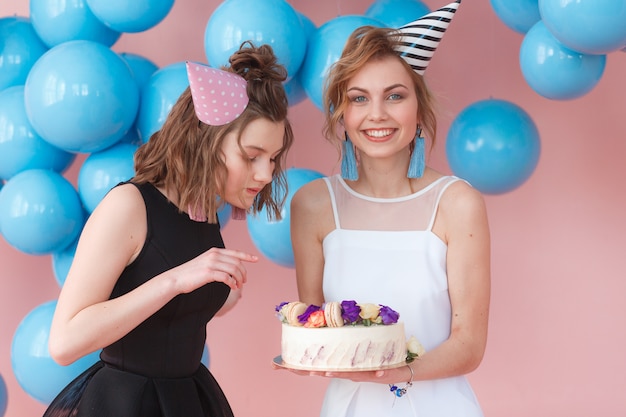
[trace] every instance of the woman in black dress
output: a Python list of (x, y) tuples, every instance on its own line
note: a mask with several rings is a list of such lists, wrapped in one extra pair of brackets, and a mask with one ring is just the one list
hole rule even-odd
[[(208, 320), (232, 307), (247, 279), (245, 263), (258, 260), (254, 255), (224, 247), (216, 214), (223, 203), (230, 203), (234, 217), (243, 218), (246, 212), (256, 213), (264, 206), (271, 217), (278, 218), (286, 195), (286, 182), (283, 169), (286, 153), (294, 138), (287, 116), (287, 100), (282, 84), (287, 74), (268, 45), (257, 47), (246, 41), (231, 58), (229, 67), (216, 70), (197, 63), (187, 63), (190, 84), (173, 107), (162, 127), (135, 153), (135, 178), (113, 188), (92, 213), (82, 232), (73, 262), (59, 297), (51, 328), (49, 346), (52, 358), (64, 366), (92, 352), (102, 349), (99, 361), (69, 384), (50, 405), (44, 416), (135, 417), (178, 417), (233, 416), (229, 404), (217, 382), (201, 362)], [(222, 100), (213, 100), (210, 94), (217, 94)]]

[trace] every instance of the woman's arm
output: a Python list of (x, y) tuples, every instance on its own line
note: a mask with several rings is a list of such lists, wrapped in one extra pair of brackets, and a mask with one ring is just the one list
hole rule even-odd
[(322, 244), (323, 238), (332, 228), (333, 220), (328, 189), (324, 181), (319, 179), (304, 185), (296, 192), (291, 202), (291, 236), (295, 262), (295, 266), (299, 300), (305, 303), (321, 306), (324, 301), (322, 281), (323, 277), (324, 261)]
[(439, 378), (465, 374), (475, 370), (482, 360), (486, 346), (490, 297), (490, 237), (487, 214), (483, 198), (479, 192), (463, 182), (457, 182), (449, 187), (442, 197), (439, 210), (433, 231), (445, 241), (448, 247), (447, 256), (447, 269), (449, 293), (452, 309), (451, 334), (446, 341), (414, 363), (415, 380)]
[(85, 355), (107, 346), (121, 338), (158, 310), (178, 294), (189, 292), (208, 282), (221, 281), (235, 289), (240, 288), (246, 280), (246, 272), (241, 261), (255, 261), (256, 257), (237, 251), (213, 248), (190, 261), (157, 276), (125, 295), (109, 300), (113, 288), (124, 268), (134, 260), (143, 246), (146, 234), (146, 217), (144, 201), (136, 187), (130, 184), (117, 187), (110, 191), (91, 215), (82, 232), (73, 261), (59, 297), (50, 332), (49, 345), (50, 355), (60, 364), (67, 365)]

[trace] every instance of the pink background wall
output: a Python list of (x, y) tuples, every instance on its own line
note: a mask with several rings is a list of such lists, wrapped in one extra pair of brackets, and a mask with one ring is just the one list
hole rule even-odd
[[(493, 12), (488, 0), (465, 1), (426, 75), (441, 104), (439, 143), (429, 163), (444, 172), (450, 172), (445, 156), (445, 138), (451, 121), (462, 109), (476, 101), (492, 97), (512, 101), (527, 111), (538, 127), (542, 142), (541, 160), (532, 177), (518, 189), (502, 195), (486, 196), (493, 238), (493, 288), (489, 341), (483, 365), (469, 377), (488, 417), (527, 417), (531, 416), (606, 417), (626, 416), (625, 302), (626, 286), (626, 124), (626, 53), (609, 53), (605, 73), (593, 92), (571, 101), (553, 101), (542, 98), (527, 85), (519, 69), (518, 54), (523, 36), (506, 27)], [(250, 278), (238, 308), (208, 325), (211, 369), (223, 387), (237, 415), (267, 417), (287, 416), (316, 417), (326, 380), (271, 370), (270, 362), (279, 352), (280, 327), (273, 314), (274, 304), (296, 298), (294, 271), (264, 259), (249, 268)], [(10, 353), (13, 334), (21, 319), (40, 303), (57, 298), (59, 289), (54, 278), (50, 256), (34, 256), (21, 253), (0, 239), (0, 373), (8, 385), (8, 417), (39, 416), (45, 407), (22, 391), (12, 372)], [(207, 20), (220, 2), (216, 0), (179, 0), (162, 23), (146, 32), (123, 35), (113, 48), (119, 52), (137, 52), (161, 66), (188, 59), (205, 62), (203, 36)], [(335, 151), (320, 137), (322, 115), (308, 99), (290, 109), (297, 140), (288, 164), (329, 174), (335, 170)], [(318, 26), (341, 14), (363, 14), (371, 2), (365, 0), (293, 0), (289, 2)], [(227, 246), (256, 252), (243, 222), (230, 221), (224, 231)], [(0, 3), (0, 16), (28, 16), (28, 0), (11, 0)], [(74, 184), (81, 157), (66, 175)], [(425, 0), (432, 10), (443, 5), (445, 1)]]

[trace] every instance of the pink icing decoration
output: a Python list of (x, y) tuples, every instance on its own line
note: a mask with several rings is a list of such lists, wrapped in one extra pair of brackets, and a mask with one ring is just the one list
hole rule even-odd
[(197, 63), (186, 62), (187, 72), (195, 110), (199, 120), (209, 125), (220, 126), (231, 122), (241, 115), (248, 103), (249, 99), (246, 92), (247, 81), (239, 75)]

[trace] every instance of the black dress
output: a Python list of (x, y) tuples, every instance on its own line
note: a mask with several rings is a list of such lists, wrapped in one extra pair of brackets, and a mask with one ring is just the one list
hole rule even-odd
[[(212, 282), (190, 293), (177, 296), (123, 338), (102, 350), (99, 361), (71, 382), (52, 402), (43, 417), (224, 417), (233, 415), (227, 400), (217, 382), (201, 362), (206, 336), (206, 324), (223, 305), (231, 290), (222, 282)], [(219, 225), (192, 221), (151, 184), (136, 185), (144, 198), (147, 214), (147, 232), (145, 244), (137, 259), (123, 271), (111, 294), (111, 299), (121, 296), (157, 275), (195, 257), (212, 247), (224, 247)], [(101, 261), (106, 263), (106, 255)]]

